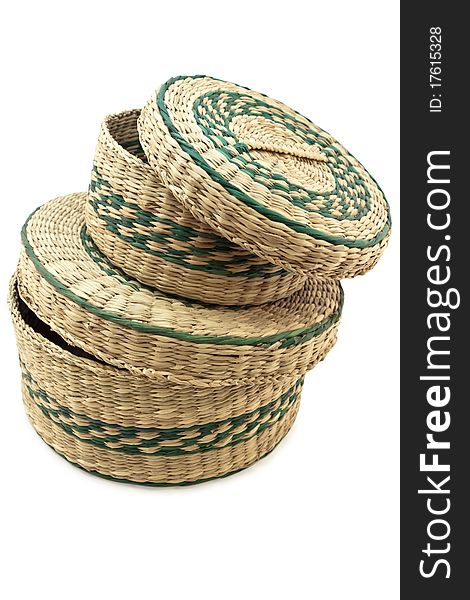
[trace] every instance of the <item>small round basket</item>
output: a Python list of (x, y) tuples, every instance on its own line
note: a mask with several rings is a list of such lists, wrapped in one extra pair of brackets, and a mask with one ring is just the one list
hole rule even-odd
[(18, 286), (21, 297), (41, 319), (69, 343), (112, 365), (130, 370), (145, 371), (148, 375), (166, 373), (175, 379), (187, 382), (196, 379), (210, 380), (215, 385), (255, 381), (260, 377), (275, 375), (279, 377), (296, 373), (301, 376), (323, 358), (334, 344), (342, 307), (342, 289), (337, 281), (308, 280), (304, 287), (287, 298), (259, 306), (222, 307), (184, 300), (147, 287), (130, 278), (110, 263), (91, 241), (84, 223), (85, 194), (73, 194), (46, 203), (27, 220), (22, 233), (22, 248), (18, 272)]
[(296, 376), (272, 377), (251, 385), (238, 384), (212, 388), (208, 382), (199, 381), (199, 387), (173, 382), (165, 375), (149, 378), (144, 373), (113, 367), (69, 344), (38, 318), (17, 294), (17, 281), (15, 276), (10, 283), (9, 304), (16, 335), (21, 367), (23, 398), (26, 412), (34, 428), (44, 441), (67, 460), (92, 473), (121, 481), (153, 485), (193, 484), (228, 475), (246, 468), (273, 450), (288, 432), (297, 414), (303, 379)]
[(227, 305), (259, 304), (288, 296), (302, 286), (305, 280), (304, 276), (292, 273), (261, 258), (220, 236), (203, 221), (198, 221), (163, 185), (153, 169), (149, 165), (139, 142), (137, 123), (140, 111), (134, 110), (106, 117), (102, 125), (96, 149), (86, 209), (86, 220), (88, 231), (97, 247), (116, 265), (138, 281), (169, 293), (206, 302)]
[(241, 86), (205, 76), (182, 76), (170, 79), (154, 93), (142, 111), (138, 124), (141, 143), (151, 166), (175, 197), (199, 219), (205, 222), (221, 235), (261, 257), (290, 271), (315, 277), (345, 278), (363, 274), (375, 265), (386, 247), (391, 227), (389, 207), (382, 191), (360, 162), (329, 134), (283, 103)]

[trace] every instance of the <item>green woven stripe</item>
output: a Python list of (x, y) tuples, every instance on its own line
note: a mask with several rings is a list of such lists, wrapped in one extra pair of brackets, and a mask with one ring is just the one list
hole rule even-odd
[[(109, 321), (134, 330), (195, 343), (222, 345), (255, 346), (269, 346), (279, 342), (280, 347), (287, 347), (303, 343), (319, 335), (337, 323), (341, 316), (343, 301), (343, 291), (339, 283), (340, 295), (340, 302), (337, 311), (322, 321), (313, 325), (272, 335), (248, 338), (233, 336), (218, 336), (194, 334), (169, 328), (131, 320), (107, 311), (94, 305), (74, 292), (63, 283), (41, 263), (28, 239), (28, 225), (36, 211), (34, 211), (24, 224), (21, 235), (22, 241), (26, 254), (42, 277), (59, 293), (72, 301), (90, 313)], [(122, 278), (121, 283), (140, 289), (149, 289), (133, 281)], [(233, 308), (239, 311), (250, 310), (250, 307), (241, 306)], [(107, 272), (96, 258), (91, 257), (100, 267), (103, 272)], [(107, 261), (110, 270), (109, 274), (117, 270)], [(201, 303), (192, 302), (191, 306), (205, 306)], [(83, 241), (80, 237), (84, 253)], [(169, 294), (162, 295), (165, 299)], [(160, 292), (153, 291), (154, 295)], [(105, 261), (103, 256), (101, 260)]]
[[(246, 252), (241, 252), (241, 248), (219, 236), (206, 232), (200, 232), (144, 210), (134, 203), (128, 201), (114, 192), (110, 183), (103, 178), (95, 165), (90, 186), (89, 204), (106, 229), (130, 245), (147, 254), (161, 258), (168, 262), (180, 265), (187, 269), (205, 272), (220, 276), (233, 277), (259, 277), (268, 278), (276, 276), (289, 275), (287, 271), (267, 263), (250, 264), (250, 255)], [(232, 256), (224, 261), (210, 257), (221, 252)], [(174, 247), (175, 240), (187, 244), (188, 250), (181, 250)], [(191, 260), (196, 257), (205, 261), (201, 264), (196, 264)], [(161, 250), (155, 250), (155, 244), (161, 245)], [(168, 229), (168, 233), (163, 232), (161, 225)]]
[[(91, 419), (85, 415), (76, 413), (61, 405), (36, 384), (28, 371), (23, 371), (23, 381), (30, 397), (45, 416), (53, 421), (56, 426), (83, 442), (102, 448), (128, 454), (162, 455), (169, 456), (192, 454), (214, 450), (218, 447), (232, 446), (245, 441), (258, 434), (278, 420), (282, 418), (300, 396), (303, 378), (299, 379), (295, 385), (277, 399), (258, 409), (233, 418), (209, 423), (200, 426), (168, 429), (135, 427), (124, 427)], [(149, 452), (144, 449), (155, 448)], [(241, 427), (242, 431), (236, 431)]]
[[(202, 479), (175, 483), (163, 482), (142, 482), (121, 478), (115, 477), (101, 473), (93, 469), (86, 469), (81, 465), (71, 460), (61, 452), (56, 449), (49, 443), (36, 431), (38, 435), (45, 444), (58, 455), (65, 459), (69, 463), (87, 473), (115, 483), (120, 483), (140, 486), (160, 488), (171, 487), (184, 487), (206, 483), (219, 479), (223, 479), (225, 478), (243, 471), (251, 465), (216, 476)], [(282, 441), (285, 438), (281, 438), (270, 451), (263, 455), (259, 460), (261, 460), (271, 454)]]
[[(240, 170), (250, 176), (253, 180), (274, 190), (283, 192), (282, 196), (299, 208), (320, 214), (327, 218), (332, 218), (331, 210), (342, 208), (343, 214), (333, 217), (338, 220), (359, 220), (370, 211), (370, 195), (360, 175), (352, 165), (339, 157), (336, 149), (327, 138), (316, 131), (308, 128), (294, 117), (284, 113), (272, 114), (273, 107), (265, 102), (247, 95), (225, 91), (223, 92), (209, 92), (199, 97), (195, 102), (193, 107), (195, 119), (205, 134), (228, 159), (236, 163)], [(280, 173), (273, 173), (253, 158), (247, 145), (239, 143), (232, 144), (235, 137), (229, 128), (232, 119), (241, 115), (261, 117), (282, 126), (293, 133), (307, 144), (321, 148), (324, 156), (328, 157), (328, 165), (335, 182), (335, 189), (331, 192), (325, 192), (319, 195), (312, 191), (290, 181)], [(220, 114), (216, 116), (217, 104), (222, 97), (226, 117), (220, 125)], [(351, 199), (357, 212), (353, 215), (348, 212)], [(315, 203), (315, 208), (308, 207), (308, 203)], [(214, 129), (219, 132), (214, 136)], [(244, 152), (247, 157), (239, 155)]]
[[(83, 246), (83, 248), (93, 261), (100, 266), (104, 273), (115, 278), (121, 283), (137, 291), (141, 290), (145, 290), (157, 295), (161, 295), (162, 291), (151, 286), (140, 283), (131, 277), (121, 269), (113, 265), (99, 249), (93, 241), (88, 233), (85, 225), (81, 229), (80, 236)], [(195, 301), (179, 295), (166, 292), (164, 296), (174, 298), (187, 307), (197, 306), (212, 309), (216, 306), (212, 303), (206, 303), (202, 301)], [(244, 307), (240, 305), (223, 305), (224, 310), (237, 311)]]
[[(366, 240), (349, 239), (331, 235), (307, 225), (292, 220), (258, 202), (226, 179), (212, 167), (182, 135), (172, 121), (165, 103), (165, 95), (171, 85), (177, 81), (188, 78), (187, 76), (180, 76), (171, 79), (161, 86), (156, 95), (156, 102), (163, 120), (171, 135), (185, 152), (215, 181), (221, 185), (232, 195), (261, 214), (276, 222), (283, 223), (295, 231), (337, 245), (343, 245), (350, 248), (364, 248), (376, 245), (388, 235), (391, 225), (390, 214), (383, 229), (373, 238)], [(336, 189), (326, 196), (328, 203), (334, 201), (336, 194), (340, 199), (340, 203), (345, 205), (347, 194), (347, 186), (342, 181), (342, 176), (353, 178), (356, 186), (359, 185), (367, 193), (367, 188), (356, 170), (342, 159), (337, 172), (332, 172), (336, 182)], [(305, 209), (305, 202), (319, 200), (320, 196), (310, 197), (308, 191), (293, 185), (277, 173), (278, 187), (273, 188), (279, 192), (293, 190), (294, 202)], [(328, 147), (322, 135), (317, 132), (310, 130), (316, 136), (315, 143), (322, 146), (322, 150), (329, 160), (329, 165), (338, 153), (334, 146)], [(235, 149), (235, 155), (225, 154), (229, 158), (237, 158), (237, 166), (254, 178), (254, 173), (239, 164), (246, 159), (238, 154), (238, 150), (247, 151), (246, 147)], [(272, 176), (268, 171), (263, 172), (263, 167), (258, 163), (256, 176), (262, 178), (262, 183), (266, 185), (265, 177)], [(218, 149), (226, 153), (226, 145)], [(279, 188), (279, 181), (283, 183), (284, 187)], [(216, 140), (224, 139), (224, 136), (218, 136)], [(264, 103), (267, 108), (272, 108), (268, 103)], [(205, 76), (199, 75), (191, 78), (199, 78)], [(291, 198), (284, 195), (285, 200)], [(262, 101), (256, 101), (262, 106)]]

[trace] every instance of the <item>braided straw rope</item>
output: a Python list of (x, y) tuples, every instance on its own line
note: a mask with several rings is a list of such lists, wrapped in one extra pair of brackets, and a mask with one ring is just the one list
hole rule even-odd
[(297, 414), (303, 380), (292, 376), (280, 382), (275, 379), (251, 387), (241, 386), (210, 389), (194, 388), (190, 385), (174, 384), (164, 379), (158, 380), (107, 365), (78, 349), (69, 345), (40, 320), (18, 297), (15, 276), (10, 283), (9, 303), (20, 356), (24, 405), (31, 423), (45, 442), (71, 462), (87, 470), (104, 476), (127, 481), (160, 485), (194, 483), (226, 475), (247, 467), (272, 450), (287, 433)]
[(247, 383), (270, 375), (302, 374), (323, 358), (335, 342), (342, 304), (342, 291), (338, 282), (309, 280), (301, 290), (282, 300), (265, 305), (228, 308), (186, 302), (145, 287), (116, 270), (93, 245), (86, 234), (83, 217), (86, 194), (73, 194), (47, 203), (33, 214), (24, 226), (22, 238), (23, 244), (18, 271), (19, 294), (39, 317), (70, 343), (115, 366), (140, 371), (144, 369), (149, 377), (167, 375), (180, 380), (204, 380), (212, 385), (228, 385), (234, 382)]
[(134, 110), (106, 117), (102, 125), (96, 150), (85, 216), (88, 230), (95, 243), (111, 262), (139, 281), (170, 293), (207, 302), (228, 305), (259, 304), (288, 296), (303, 285), (305, 278), (267, 262), (219, 236), (207, 225), (195, 219), (162, 184), (148, 163), (138, 140), (137, 119), (141, 110)]
[(391, 223), (388, 205), (378, 185), (361, 164), (330, 135), (282, 103), (237, 85), (203, 76), (170, 78), (151, 98), (141, 113), (138, 124), (141, 143), (151, 165), (178, 200), (194, 214), (226, 238), (263, 258), (288, 270), (311, 275), (336, 278), (354, 277), (371, 269), (379, 259), (388, 241)]

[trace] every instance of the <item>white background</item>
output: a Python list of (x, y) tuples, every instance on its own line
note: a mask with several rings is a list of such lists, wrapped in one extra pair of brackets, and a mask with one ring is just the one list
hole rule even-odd
[(325, 361), (308, 375), (299, 417), (290, 434), (274, 453), (247, 471), (223, 480), (190, 488), (158, 489), (111, 483), (81, 472), (53, 453), (36, 435), (23, 414), (15, 343), (4, 299), (1, 303), (2, 422), (0, 438), (2, 459), (0, 597), (10, 600), (25, 598), (54, 599), (113, 598), (217, 599), (292, 598), (385, 600), (398, 598), (398, 416), (398, 327), (399, 57), (398, 2), (243, 2), (137, 2), (11, 2), (2, 9), (0, 38), (2, 61), (1, 161), (2, 175), (1, 291), (3, 298), (18, 256), (20, 227), (31, 210), (55, 196), (86, 189), (100, 122), (104, 114), (141, 106), (157, 85), (174, 75), (202, 73), (237, 82), (285, 101), (338, 138), (376, 177), (389, 199), (395, 226), (392, 241), (380, 264), (368, 275), (345, 283), (344, 315), (337, 344)]

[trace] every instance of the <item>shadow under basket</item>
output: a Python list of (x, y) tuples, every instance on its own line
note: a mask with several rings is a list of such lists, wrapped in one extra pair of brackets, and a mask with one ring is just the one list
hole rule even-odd
[(46, 443), (70, 462), (94, 474), (120, 481), (151, 485), (181, 485), (194, 484), (229, 475), (249, 466), (269, 453), (285, 437), (297, 415), (304, 377), (266, 378), (257, 383), (211, 387), (210, 382), (201, 380), (200, 385), (176, 383), (165, 374), (149, 376), (112, 366), (69, 344), (37, 317), (18, 294), (17, 280), (15, 275), (10, 283), (9, 304), (16, 335), (21, 367), (23, 399), (26, 412), (35, 430)]

